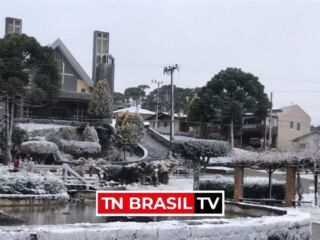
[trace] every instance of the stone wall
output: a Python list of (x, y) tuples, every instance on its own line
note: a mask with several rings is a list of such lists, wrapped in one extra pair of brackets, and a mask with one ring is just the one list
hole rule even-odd
[[(259, 218), (249, 218), (245, 219), (241, 218), (230, 219), (216, 218), (196, 220), (167, 221), (143, 223), (131, 222), (114, 222), (99, 224), (80, 224), (58, 225), (23, 227), (19, 227), (19, 231), (16, 231), (16, 227), (8, 227), (0, 229), (0, 239), (13, 240), (24, 240), (28, 239), (49, 240), (75, 239), (80, 240), (116, 240), (128, 239), (159, 240), (165, 240), (169, 239), (174, 240), (178, 239), (191, 240), (195, 239), (202, 240), (245, 240), (249, 239), (270, 240), (307, 240), (311, 239), (311, 232), (310, 215), (293, 210), (284, 211), (280, 209), (260, 206), (258, 211), (271, 211), (277, 215), (281, 212), (286, 214), (279, 216), (267, 216)], [(254, 211), (258, 210), (252, 205), (241, 204), (242, 209), (245, 205)]]

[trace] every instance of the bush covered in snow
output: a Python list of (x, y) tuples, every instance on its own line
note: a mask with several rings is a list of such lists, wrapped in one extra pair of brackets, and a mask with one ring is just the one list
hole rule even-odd
[(144, 127), (143, 120), (140, 114), (138, 113), (123, 112), (118, 115), (116, 121), (116, 142), (119, 147), (125, 152), (126, 151), (130, 151), (135, 147), (136, 147), (139, 141), (143, 136), (144, 132)]
[(192, 161), (194, 169), (194, 185), (193, 183), (194, 190), (199, 190), (200, 169), (201, 165), (205, 169), (209, 162), (211, 158), (226, 156), (229, 154), (231, 149), (229, 144), (224, 141), (212, 140), (200, 139), (190, 138), (188, 139), (178, 139), (173, 142), (173, 148), (174, 152), (180, 154), (187, 159)]
[(9, 172), (9, 167), (0, 167), (0, 194), (33, 194), (37, 195), (48, 194), (59, 194), (66, 193), (66, 189), (62, 180), (57, 177), (52, 175), (48, 173), (39, 174), (33, 173), (29, 173), (24, 171), (14, 172)]
[(82, 156), (84, 157), (95, 156), (101, 153), (101, 145), (98, 143), (94, 142), (74, 141), (68, 141), (61, 139), (60, 141), (62, 148), (62, 150), (66, 153), (68, 153), (76, 157), (80, 157)]
[(129, 183), (140, 182), (144, 184), (155, 184), (157, 180), (160, 183), (167, 184), (169, 180), (169, 174), (172, 170), (178, 163), (174, 158), (169, 160), (163, 160), (147, 162), (143, 161), (144, 162), (135, 163), (124, 166), (120, 169), (119, 168), (115, 171), (113, 171), (113, 174), (108, 174), (109, 180), (120, 181), (118, 182), (129, 184)]
[[(269, 198), (269, 191), (268, 178), (254, 177), (246, 177), (244, 180), (244, 190), (243, 194), (244, 198)], [(215, 176), (211, 179), (206, 181), (201, 181), (200, 186), (200, 190), (225, 190), (225, 197), (230, 199), (233, 198), (234, 188), (234, 178), (230, 177), (219, 176)], [(286, 183), (274, 180), (272, 182), (272, 198), (283, 200), (285, 197), (285, 184)]]
[(33, 154), (42, 155), (47, 155), (54, 154), (58, 152), (58, 148), (56, 144), (52, 142), (46, 141), (30, 141), (22, 143), (20, 149), (22, 154), (23, 153), (33, 155)]
[(204, 162), (211, 158), (215, 157), (226, 156), (230, 151), (230, 146), (227, 142), (223, 141), (215, 140), (197, 139), (193, 138), (189, 138), (187, 139), (183, 139), (175, 140), (174, 143), (174, 150), (186, 158), (195, 161), (199, 160)]
[(99, 140), (97, 132), (94, 127), (90, 126), (87, 125), (84, 129), (82, 134), (83, 136), (83, 140), (87, 142), (94, 142), (99, 143)]

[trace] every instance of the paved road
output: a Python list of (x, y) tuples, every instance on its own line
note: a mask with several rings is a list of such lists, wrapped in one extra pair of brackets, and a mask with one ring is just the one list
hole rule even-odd
[(167, 156), (169, 149), (165, 146), (159, 142), (157, 141), (147, 133), (146, 133), (143, 138), (140, 142), (141, 145), (148, 150), (148, 158), (153, 159), (163, 159)]

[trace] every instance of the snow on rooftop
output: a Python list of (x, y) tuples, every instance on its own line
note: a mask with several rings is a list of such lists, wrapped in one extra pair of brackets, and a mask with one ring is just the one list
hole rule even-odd
[(139, 107), (135, 106), (130, 107), (126, 108), (125, 108), (114, 111), (113, 113), (128, 112), (138, 112), (140, 114), (148, 114), (152, 115), (156, 113), (155, 112), (145, 109), (142, 108), (138, 106)]

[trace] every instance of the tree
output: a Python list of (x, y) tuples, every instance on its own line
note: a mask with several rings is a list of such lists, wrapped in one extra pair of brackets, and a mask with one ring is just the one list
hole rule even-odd
[(107, 80), (100, 80), (97, 84), (94, 90), (89, 104), (89, 108), (88, 111), (91, 116), (97, 119), (103, 120), (104, 119), (110, 119), (112, 116), (112, 95), (110, 90), (109, 85)]
[(128, 151), (132, 151), (132, 150), (138, 143), (143, 136), (144, 132), (144, 127), (143, 120), (139, 113), (134, 113), (124, 112), (119, 114), (116, 120), (116, 142), (119, 147), (123, 150), (124, 154), (124, 160), (125, 158), (125, 152)]
[(193, 189), (195, 190), (199, 190), (200, 182), (200, 169), (202, 165), (204, 171), (211, 158), (225, 156), (230, 152), (230, 146), (227, 142), (214, 140), (194, 139), (189, 139), (187, 140), (175, 140), (173, 144), (173, 148), (176, 153), (180, 154), (187, 159), (192, 161), (194, 170), (194, 174)]
[(267, 113), (267, 109), (271, 107), (267, 96), (264, 92), (264, 87), (253, 74), (244, 72), (240, 69), (234, 68), (227, 68), (226, 70), (222, 70), (209, 81), (206, 86), (201, 89), (198, 94), (199, 99), (195, 100), (192, 105), (189, 106), (188, 114), (188, 118), (193, 120), (194, 122), (207, 123), (214, 121), (220, 121), (224, 128), (226, 125), (229, 129), (230, 142), (232, 147), (234, 146), (234, 125), (240, 126), (242, 123), (242, 118), (245, 113), (253, 113), (259, 120), (265, 120)]
[[(175, 86), (174, 87), (175, 114), (176, 113), (178, 114), (183, 113), (187, 113), (188, 107), (188, 106), (198, 89), (183, 88)], [(164, 85), (160, 88), (159, 95), (159, 108), (161, 111), (168, 112), (170, 111), (170, 102), (171, 86), (169, 85)], [(143, 103), (143, 107), (150, 110), (155, 111), (156, 111), (157, 99), (157, 93), (158, 95), (157, 89), (152, 90), (145, 99)]]
[(128, 107), (129, 105), (129, 103), (128, 103), (126, 98), (124, 94), (119, 92), (114, 92), (113, 97), (113, 106), (114, 110), (115, 110)]
[(11, 152), (12, 146), (12, 141), (11, 137), (14, 126), (13, 121), (15, 110), (15, 106), (24, 101), (27, 101), (33, 103), (53, 99), (59, 91), (60, 87), (60, 81), (54, 58), (53, 50), (49, 47), (42, 47), (35, 38), (22, 34), (10, 34), (1, 39), (0, 40), (0, 94), (3, 95), (6, 102), (6, 125), (5, 129), (6, 133), (5, 164), (9, 164), (12, 160)]
[(137, 87), (132, 87), (125, 89), (125, 90), (124, 94), (127, 101), (132, 101), (136, 106), (140, 104), (144, 99), (146, 95), (145, 89), (151, 88), (147, 85), (140, 85)]

